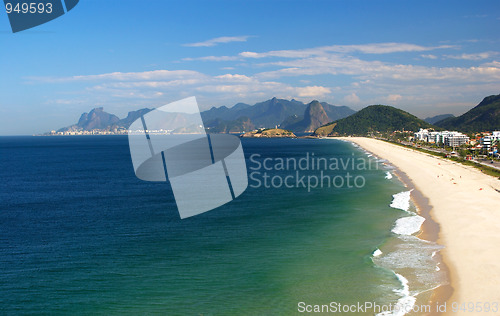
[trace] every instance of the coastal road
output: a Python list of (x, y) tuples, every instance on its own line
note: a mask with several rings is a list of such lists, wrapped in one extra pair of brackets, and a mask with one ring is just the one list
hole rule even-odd
[(500, 170), (500, 163), (496, 161), (495, 160), (492, 164), (491, 161), (492, 160), (472, 160), (475, 162), (479, 164), (494, 168)]

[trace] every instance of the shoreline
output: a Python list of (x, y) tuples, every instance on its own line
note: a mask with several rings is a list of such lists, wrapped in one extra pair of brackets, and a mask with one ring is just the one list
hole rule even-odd
[[(424, 239), (437, 237), (437, 242), (446, 247), (440, 251), (441, 261), (447, 269), (450, 284), (448, 288), (441, 286), (435, 289), (431, 299), (432, 304), (447, 302), (447, 308), (443, 315), (472, 315), (466, 310), (452, 310), (452, 305), (459, 306), (470, 302), (495, 303), (500, 304), (500, 292), (497, 287), (500, 282), (500, 255), (496, 249), (500, 241), (500, 220), (496, 221), (492, 220), (500, 217), (500, 211), (498, 207), (500, 182), (493, 177), (484, 174), (474, 168), (462, 165), (446, 159), (419, 152), (375, 139), (358, 137), (343, 137), (337, 138), (355, 143), (364, 149), (387, 161), (399, 170), (403, 183), (408, 184), (405, 180), (405, 175), (417, 192), (414, 201), (425, 219), (421, 235)], [(436, 222), (437, 230), (431, 223)]]
[[(439, 237), (441, 229), (439, 223), (433, 218), (431, 213), (432, 207), (428, 198), (421, 193), (408, 175), (397, 167), (393, 165), (394, 169), (394, 173), (401, 182), (405, 185), (407, 189), (412, 190), (411, 199), (417, 208), (418, 214), (419, 215), (425, 218), (420, 231), (416, 236), (420, 239), (436, 243), (436, 244), (445, 246)], [(453, 286), (451, 284), (451, 275), (452, 271), (450, 268), (448, 263), (443, 256), (441, 252), (447, 248), (442, 248), (436, 255), (440, 270), (446, 275), (446, 279), (449, 283), (443, 284), (432, 290), (432, 293), (428, 302), (419, 302), (422, 304), (427, 304), (431, 306), (432, 313), (425, 314), (430, 316), (437, 315), (442, 315), (444, 314), (436, 311), (437, 304), (448, 301), (452, 297), (454, 290)]]
[[(412, 191), (410, 198), (417, 210), (417, 214), (425, 219), (419, 231), (415, 236), (422, 240), (432, 242), (437, 244), (443, 246), (439, 239), (440, 225), (435, 221), (431, 215), (431, 211), (432, 207), (429, 202), (429, 198), (425, 196), (418, 190), (410, 177), (398, 167), (391, 163), (390, 159), (385, 159), (393, 168), (392, 172), (405, 187), (408, 190)], [(453, 293), (453, 287), (451, 286), (450, 275), (450, 270), (447, 263), (441, 254), (443, 247), (436, 255), (440, 270), (445, 273), (447, 283), (440, 285), (434, 289), (428, 290), (432, 293), (427, 301), (420, 301), (422, 297), (416, 297), (415, 305), (431, 305), (431, 312), (424, 314), (430, 316), (441, 315), (444, 313), (436, 312), (436, 305), (439, 303), (444, 302), (450, 299)], [(338, 138), (340, 139), (352, 142), (358, 145), (364, 150), (379, 158), (380, 158), (375, 151), (368, 150), (352, 140), (345, 138)], [(413, 315), (414, 313), (409, 312), (408, 315)]]

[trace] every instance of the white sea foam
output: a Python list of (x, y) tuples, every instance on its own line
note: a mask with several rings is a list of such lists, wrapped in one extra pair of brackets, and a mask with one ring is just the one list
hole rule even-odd
[(392, 227), (392, 232), (399, 235), (412, 235), (417, 232), (421, 230), (420, 229), (422, 225), (425, 220), (426, 219), (418, 215), (414, 215), (412, 216), (404, 217), (397, 219), (393, 228)]
[(384, 312), (377, 314), (379, 316), (402, 316), (411, 311), (416, 302), (416, 298), (410, 295), (410, 293), (407, 279), (401, 275), (396, 273), (397, 278), (401, 283), (403, 288), (394, 291), (401, 296), (401, 297), (394, 306), (393, 310)]
[(392, 174), (388, 171), (387, 170), (385, 177), (385, 179), (392, 179), (393, 178)]
[(380, 249), (376, 249), (372, 254), (373, 257), (377, 257), (383, 254), (381, 250)]
[(390, 170), (394, 170), (395, 168), (394, 166), (389, 164), (386, 162), (381, 162), (382, 166), (383, 169)]
[(403, 210), (404, 211), (408, 212), (408, 211), (410, 207), (410, 195), (412, 190), (408, 191), (406, 191), (398, 193), (393, 195), (393, 200), (390, 206), (394, 208)]
[[(406, 212), (411, 215), (397, 219), (391, 231), (396, 234), (399, 241), (392, 245), (393, 249), (379, 256), (374, 256), (378, 249), (373, 253), (372, 260), (377, 265), (393, 271), (402, 285), (393, 291), (399, 296), (391, 311), (387, 311), (377, 314), (379, 316), (401, 316), (411, 313), (416, 301), (416, 295), (441, 285), (442, 284), (443, 274), (436, 262), (435, 255), (442, 247), (433, 242), (422, 240), (412, 234), (419, 232), (425, 220), (426, 219), (410, 211), (410, 206), (411, 190), (394, 194), (390, 207), (398, 209)], [(409, 281), (399, 273), (403, 272), (412, 274), (411, 282), (412, 292), (410, 292)], [(387, 171), (386, 174), (386, 180), (388, 174), (393, 174)]]
[(433, 242), (427, 242), (422, 240), (415, 236), (400, 235), (397, 237), (399, 240), (392, 251), (384, 252), (384, 256), (373, 257), (373, 262), (377, 265), (393, 271), (397, 273), (401, 271), (405, 271), (405, 273), (411, 273), (412, 277), (413, 290), (420, 293), (432, 287), (440, 285), (444, 276), (441, 272), (436, 272), (437, 259), (430, 256), (433, 252), (441, 250), (443, 247)]

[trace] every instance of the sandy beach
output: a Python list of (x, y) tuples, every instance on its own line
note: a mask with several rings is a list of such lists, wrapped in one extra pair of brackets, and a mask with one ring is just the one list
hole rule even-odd
[[(417, 190), (428, 199), (431, 218), (439, 224), (438, 243), (445, 246), (441, 253), (449, 270), (452, 293), (446, 304), (446, 315), (472, 315), (483, 314), (477, 309), (497, 304), (497, 312), (490, 311), (485, 314), (500, 315), (500, 180), (482, 173), (478, 170), (455, 162), (378, 140), (367, 138), (350, 137), (342, 139), (354, 142), (379, 157), (388, 161), (407, 175)], [(469, 311), (470, 304), (474, 304), (474, 310)], [(460, 310), (460, 307), (464, 308), (468, 310)]]

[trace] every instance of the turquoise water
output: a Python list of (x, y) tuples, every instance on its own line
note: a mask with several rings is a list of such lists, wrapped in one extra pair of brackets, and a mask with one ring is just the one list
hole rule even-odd
[[(349, 143), (333, 140), (291, 139), (242, 139), (249, 173), (260, 171), (278, 179), (296, 175), (297, 170), (250, 170), (268, 158), (275, 162), (279, 158), (303, 159), (307, 155), (321, 158), (360, 159), (374, 162), (371, 170), (348, 170), (350, 175), (364, 178), (364, 185), (359, 187), (333, 187), (313, 188), (276, 186), (267, 188), (252, 180), (262, 176), (253, 173), (246, 191), (234, 201), (209, 212), (180, 221), (169, 183), (150, 183), (136, 179), (131, 164), (126, 137), (116, 136), (79, 137), (0, 137), (0, 272), (0, 311), (4, 314), (30, 313), (71, 314), (137, 314), (160, 313), (170, 315), (298, 315), (298, 303), (316, 304), (374, 302), (381, 304), (394, 303), (403, 297), (401, 281), (394, 272), (404, 256), (430, 255), (419, 250), (423, 245), (404, 240), (391, 231), (397, 219), (409, 214), (390, 205), (395, 194), (406, 190), (396, 178), (386, 179), (389, 169)], [(433, 287), (437, 281), (428, 275), (435, 268), (430, 261), (414, 268), (408, 277), (410, 289)], [(414, 254), (404, 253), (394, 259), (389, 254), (396, 254), (399, 246), (411, 248)], [(325, 175), (345, 177), (347, 170), (323, 170)], [(298, 170), (302, 176), (319, 176), (320, 170)], [(383, 254), (374, 262), (372, 252), (382, 248)]]

